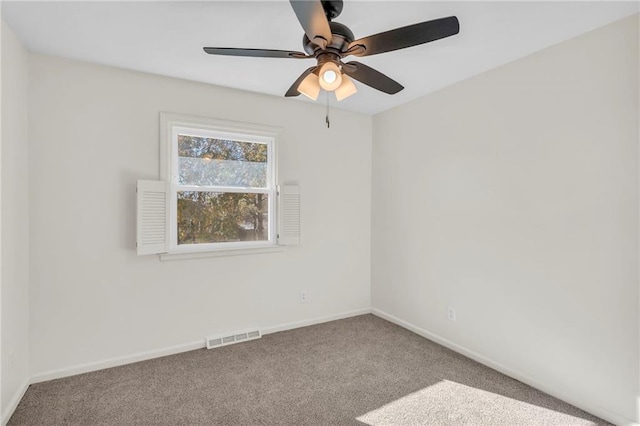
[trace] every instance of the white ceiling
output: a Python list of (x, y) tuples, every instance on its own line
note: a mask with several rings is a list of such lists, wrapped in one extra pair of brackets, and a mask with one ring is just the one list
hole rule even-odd
[[(202, 46), (282, 49), (301, 51), (303, 32), (288, 1), (168, 2), (164, 1), (128, 2), (12, 2), (2, 1), (2, 17), (30, 50), (48, 54), (274, 95), (282, 96), (300, 73), (313, 64), (311, 60), (223, 57), (204, 54)], [(456, 36), (412, 48), (359, 59), (403, 84), (406, 89), (395, 95), (387, 95), (356, 82), (359, 93), (339, 103), (336, 107), (369, 114), (375, 114), (637, 12), (638, 2), (497, 2), (355, 1), (345, 0), (343, 12), (336, 20), (348, 26), (358, 38), (414, 23), (454, 15), (460, 19), (461, 31)]]

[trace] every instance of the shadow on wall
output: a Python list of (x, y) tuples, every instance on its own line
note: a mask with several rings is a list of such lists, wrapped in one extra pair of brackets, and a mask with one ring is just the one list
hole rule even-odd
[[(143, 179), (140, 174), (129, 170), (120, 170), (120, 186), (122, 193), (121, 195), (125, 201), (119, 203), (121, 207), (118, 226), (120, 237), (120, 248), (128, 251), (135, 252), (136, 248), (136, 187), (138, 179)], [(157, 180), (157, 177), (148, 178), (148, 179)]]

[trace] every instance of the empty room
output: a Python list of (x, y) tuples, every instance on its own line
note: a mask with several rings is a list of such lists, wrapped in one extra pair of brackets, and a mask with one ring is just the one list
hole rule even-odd
[(238, 0), (226, 1), (1, 1), (0, 282), (0, 408), (2, 425), (120, 425), (640, 426), (640, 4), (635, 1), (480, 1)]

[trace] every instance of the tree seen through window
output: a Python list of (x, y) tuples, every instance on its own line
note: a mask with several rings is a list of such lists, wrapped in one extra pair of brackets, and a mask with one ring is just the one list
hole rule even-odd
[(177, 195), (177, 220), (178, 244), (194, 244), (241, 241), (257, 241), (268, 240), (268, 223), (269, 195), (263, 190), (267, 185), (267, 170), (268, 152), (266, 144), (186, 135), (178, 135), (178, 181), (181, 186), (188, 186), (190, 190), (178, 190)]

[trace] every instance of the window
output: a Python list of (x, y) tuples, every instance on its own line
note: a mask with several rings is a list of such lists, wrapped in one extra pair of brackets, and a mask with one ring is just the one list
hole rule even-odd
[(294, 219), (280, 226), (287, 233), (298, 228), (297, 209), (291, 209), (292, 204), (297, 208), (297, 187), (284, 189), (278, 209), (278, 188), (276, 184), (276, 146), (279, 129), (248, 124), (161, 113), (161, 182), (138, 181), (138, 253), (185, 253), (268, 248), (279, 244), (277, 210), (288, 209), (280, 217)]

